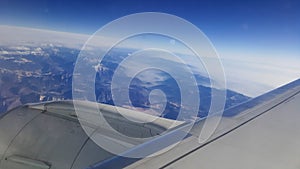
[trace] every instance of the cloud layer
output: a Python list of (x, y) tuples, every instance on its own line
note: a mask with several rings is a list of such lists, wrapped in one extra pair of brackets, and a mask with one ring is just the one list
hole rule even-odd
[[(221, 55), (227, 81), (227, 87), (230, 89), (252, 97), (257, 96), (299, 78), (300, 76), (300, 60), (299, 56), (294, 57), (288, 56), (261, 56), (257, 54), (233, 54), (233, 55), (220, 51), (219, 52)], [(18, 51), (28, 52), (25, 46), (39, 46), (45, 44), (80, 49), (85, 43), (89, 39), (90, 35), (85, 35), (36, 29), (7, 26), (0, 26), (0, 46), (3, 46), (19, 48)], [(106, 37), (104, 42), (102, 41), (94, 45), (100, 47), (106, 44), (110, 39)], [(131, 47), (129, 43), (126, 47)], [(6, 51), (0, 51), (0, 53)]]

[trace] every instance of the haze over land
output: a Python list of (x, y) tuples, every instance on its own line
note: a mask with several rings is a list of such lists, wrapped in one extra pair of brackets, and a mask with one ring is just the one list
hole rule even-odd
[[(12, 108), (26, 103), (57, 100), (63, 100), (72, 99), (72, 79), (74, 66), (81, 47), (89, 36), (43, 30), (2, 26), (0, 29), (0, 36), (5, 37), (0, 44), (0, 69), (1, 77), (0, 82), (1, 86), (0, 97), (0, 111), (3, 112)], [(140, 110), (149, 107), (149, 95), (152, 90), (157, 89), (163, 90), (168, 98), (165, 110), (161, 116), (168, 118), (176, 118), (176, 113), (181, 108), (179, 89), (174, 80), (167, 74), (160, 72), (150, 70), (145, 72), (132, 79), (129, 92), (133, 105)], [(113, 76), (115, 68), (119, 66), (120, 62), (130, 54), (133, 49), (123, 48), (115, 48), (107, 54), (107, 58), (103, 60), (100, 64), (93, 58), (88, 58), (86, 61), (90, 63), (88, 68), (92, 68), (98, 75), (94, 84), (92, 79), (86, 79), (92, 83), (88, 83), (96, 86), (96, 98), (98, 102), (110, 104), (114, 104), (111, 94), (111, 77)], [(209, 109), (211, 94), (211, 90), (208, 78), (200, 74), (195, 74), (198, 87), (200, 92), (201, 104), (199, 111), (199, 116), (205, 116)], [(227, 96), (226, 108), (236, 105), (249, 99), (250, 98), (228, 89)], [(157, 58), (143, 64), (147, 64), (155, 62), (157, 64), (163, 63), (168, 67), (178, 70), (183, 70), (184, 64), (163, 58)], [(126, 72), (131, 72), (132, 66), (122, 67), (124, 73), (121, 78), (128, 79)], [(156, 108), (161, 110), (160, 99), (157, 103)], [(120, 106), (127, 107), (130, 104), (126, 102)], [(184, 107), (189, 110), (189, 105)], [(153, 98), (160, 98), (154, 95)]]
[[(276, 57), (267, 57), (262, 54), (258, 56), (254, 54), (250, 51), (249, 53), (244, 53), (242, 57), (238, 48), (236, 53), (232, 53), (222, 48), (219, 50), (216, 48), (223, 63), (228, 89), (253, 97), (260, 95), (296, 79), (300, 78), (300, 58), (296, 56)], [(28, 28), (8, 26), (0, 26), (0, 46), (4, 46), (12, 48), (17, 47), (19, 48), (24, 47), (23, 52), (39, 52), (26, 50), (26, 47), (36, 47), (44, 44), (51, 45), (58, 47), (74, 48), (75, 49), (80, 50), (90, 35), (77, 34), (64, 32), (59, 32), (44, 30)], [(106, 44), (105, 42), (100, 42), (95, 46), (99, 47)], [(9, 52), (2, 49), (0, 52), (2, 54)], [(109, 41), (109, 37), (107, 37), (107, 41)]]

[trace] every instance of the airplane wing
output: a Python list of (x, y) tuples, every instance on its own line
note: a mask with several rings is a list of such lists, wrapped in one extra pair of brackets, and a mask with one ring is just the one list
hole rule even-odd
[[(91, 168), (158, 168), (179, 169), (183, 168), (224, 169), (264, 169), (268, 168), (277, 169), (300, 169), (300, 79), (247, 102), (225, 111), (222, 119), (215, 133), (209, 140), (204, 143), (200, 144), (198, 140), (199, 134), (203, 124), (203, 121), (198, 122), (189, 133), (191, 136), (183, 140), (176, 146), (172, 149), (160, 155), (152, 157), (140, 159), (129, 159), (122, 157), (115, 157), (92, 166)], [(146, 144), (139, 149), (147, 150), (150, 146)], [(160, 144), (164, 138), (159, 138), (162, 139), (154, 144)]]
[[(94, 126), (92, 121), (77, 118), (72, 101), (61, 101), (27, 105), (15, 108), (0, 117), (0, 169), (78, 169), (87, 168), (91, 169), (114, 168), (197, 168), (209, 169), (220, 168), (226, 169), (255, 168), (270, 168), (275, 169), (290, 168), (300, 169), (300, 136), (299, 132), (300, 126), (300, 79), (254, 99), (225, 111), (222, 119), (216, 131), (208, 141), (199, 144), (198, 138), (205, 120), (213, 120), (213, 117), (201, 120), (192, 126), (192, 130), (187, 130), (190, 124), (161, 118), (143, 125), (136, 125), (122, 116), (115, 110), (114, 106), (78, 101), (80, 108), (96, 119), (95, 108), (100, 108), (104, 116), (114, 129), (127, 135), (143, 137), (155, 136), (154, 139), (147, 140), (125, 139), (117, 135), (112, 134), (111, 129), (104, 127)], [(98, 146), (82, 129), (79, 120), (84, 121), (84, 124), (93, 130), (93, 134), (98, 136), (115, 147), (124, 148), (122, 154), (116, 155)], [(137, 119), (148, 119), (154, 117), (136, 111), (120, 108), (120, 112)], [(128, 158), (132, 155), (142, 152), (148, 152), (150, 156), (175, 144), (176, 146), (161, 154), (155, 156), (143, 158)], [(188, 135), (182, 140), (176, 140), (177, 136), (183, 134)]]
[[(119, 107), (117, 111), (113, 106), (83, 101), (77, 101), (77, 105), (92, 118), (81, 119), (81, 124), (74, 109), (74, 101), (58, 101), (56, 102), (49, 102), (22, 106), (9, 111), (0, 118), (0, 156), (1, 160), (0, 165), (0, 169), (83, 169), (90, 165), (114, 156), (111, 152), (105, 150), (94, 143), (91, 137), (101, 137), (102, 141), (110, 143), (109, 145), (125, 151), (132, 148), (137, 145), (141, 144), (143, 140), (133, 138), (138, 137), (145, 137), (158, 136), (169, 128), (169, 125), (178, 126), (184, 123), (182, 122), (156, 117), (139, 112)], [(98, 115), (95, 110), (100, 108), (104, 117), (114, 129), (131, 137), (125, 138), (112, 132), (112, 129), (104, 125), (99, 126), (91, 120), (96, 119), (98, 122)], [(141, 124), (137, 125), (120, 115), (118, 111), (122, 111), (122, 113), (132, 117), (136, 120), (141, 120), (155, 118), (155, 122), (150, 122), (145, 125)], [(80, 124), (88, 126), (92, 130), (94, 130), (92, 135), (87, 135)]]

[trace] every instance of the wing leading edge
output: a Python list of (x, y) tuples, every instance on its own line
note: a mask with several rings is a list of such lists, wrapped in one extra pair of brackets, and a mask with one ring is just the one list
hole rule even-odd
[[(76, 115), (72, 101), (41, 103), (41, 104), (21, 106), (10, 111), (0, 118), (0, 154), (1, 158), (0, 169), (16, 169), (20, 168), (27, 169), (39, 169), (43, 168), (60, 169), (89, 168), (93, 169), (104, 168), (206, 168), (210, 169), (224, 168), (232, 169), (237, 168), (300, 168), (300, 136), (299, 132), (300, 126), (300, 104), (300, 79), (226, 111), (216, 131), (209, 140), (201, 144), (197, 141), (205, 120), (213, 120), (213, 117), (201, 120), (194, 124), (191, 130), (188, 130), (191, 124), (169, 120), (161, 118), (142, 126), (132, 124), (118, 114), (113, 106), (84, 102), (79, 103), (81, 109), (96, 117), (95, 108), (100, 108), (111, 125), (123, 132), (133, 135), (156, 136), (155, 138), (144, 142), (138, 142), (134, 139), (124, 140), (116, 135), (112, 135), (109, 129), (98, 126), (92, 126), (93, 122), (83, 119), (85, 124), (95, 130), (95, 134), (99, 135), (116, 146), (124, 147), (124, 152), (120, 155), (112, 154), (96, 145), (82, 129)], [(121, 156), (147, 152), (151, 155), (174, 144), (178, 144), (173, 148), (159, 155), (145, 158), (128, 158)], [(138, 119), (154, 118), (135, 111), (121, 108), (121, 112)], [(188, 135), (182, 140), (176, 140), (178, 135)], [(175, 128), (168, 128), (175, 123)]]
[[(197, 140), (203, 124), (203, 120), (195, 124), (191, 131), (187, 134), (192, 135), (184, 139), (174, 148), (160, 155), (141, 159), (127, 159), (123, 157), (113, 158), (97, 164), (90, 168), (171, 168), (198, 168), (217, 169), (221, 168), (225, 169), (256, 168), (276, 168), (280, 169), (285, 168), (300, 168), (300, 136), (299, 132), (300, 126), (300, 79), (293, 82), (231, 109), (225, 111), (225, 115), (222, 119), (215, 133), (207, 142), (200, 144)], [(147, 150), (147, 143), (139, 148)]]

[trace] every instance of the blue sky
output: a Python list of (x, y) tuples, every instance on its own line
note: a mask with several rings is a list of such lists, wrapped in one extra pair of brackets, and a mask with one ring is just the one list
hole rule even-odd
[(32, 0), (26, 1), (2, 0), (0, 3), (0, 24), (40, 28), (62, 31), (91, 34), (105, 24), (122, 16), (138, 12), (152, 11), (170, 13), (186, 19), (199, 27), (216, 45), (221, 44), (220, 47), (235, 46), (241, 48), (255, 47), (258, 49), (263, 46), (276, 47), (282, 47), (292, 50), (297, 50), (300, 43), (300, 2), (296, 0), (245, 1), (235, 1), (231, 0), (217, 1), (213, 0), (205, 1), (191, 1), (161, 0), (137, 1), (133, 0), (129, 1), (121, 0), (82, 1), (74, 0), (68, 0), (64, 1), (58, 0)]
[[(87, 34), (92, 34), (102, 26), (122, 16), (139, 12), (163, 12), (173, 14), (183, 18), (198, 26), (208, 37), (212, 41), (221, 57), (229, 58), (237, 62), (232, 62), (228, 60), (224, 62), (225, 66), (229, 72), (237, 73), (237, 69), (231, 69), (234, 67), (238, 68), (242, 64), (236, 60), (244, 60), (244, 64), (256, 63), (247, 72), (256, 70), (258, 59), (261, 70), (269, 70), (269, 76), (273, 74), (275, 70), (267, 69), (268, 66), (274, 68), (275, 60), (270, 60), (270, 58), (276, 58), (276, 68), (280, 67), (283, 62), (285, 66), (276, 72), (286, 71), (285, 76), (290, 75), (292, 76), (275, 81), (269, 82), (268, 86), (277, 87), (295, 78), (300, 74), (300, 70), (294, 68), (299, 66), (300, 60), (300, 1), (294, 0), (269, 0), (265, 1), (255, 0), (248, 1), (236, 0), (228, 0), (218, 1), (214, 0), (200, 1), (193, 1), (187, 0), (183, 1), (171, 0), (132, 0), (128, 1), (124, 0), (101, 0), (97, 1), (59, 0), (30, 0), (28, 1), (0, 0), (0, 25), (10, 25), (37, 28), (68, 32)], [(241, 78), (248, 79), (248, 74), (245, 73), (238, 76), (234, 74), (231, 75), (236, 82), (241, 80)], [(257, 75), (250, 74), (252, 79), (270, 81), (260, 76), (261, 72), (256, 72)], [(288, 67), (292, 73), (287, 74)], [(289, 67), (293, 64), (293, 70)], [(235, 85), (243, 86), (240, 83)]]
[(260, 48), (283, 48), (291, 52), (299, 52), (300, 40), (300, 2), (296, 0), (243, 1), (237, 0), (235, 1), (231, 0), (217, 1), (213, 0), (203, 1), (197, 1), (157, 0), (141, 1), (133, 0), (129, 1), (123, 0), (111, 0), (91, 1), (65, 0), (67, 1), (55, 0), (32, 0), (26, 1), (2, 0), (0, 3), (0, 24), (9, 25), (13, 25), (80, 33), (91, 34), (105, 24), (122, 16), (134, 13), (151, 11), (162, 12), (173, 14), (183, 18), (198, 26), (213, 42), (218, 48), (226, 48), (234, 46), (240, 49), (248, 49), (263, 50)]

